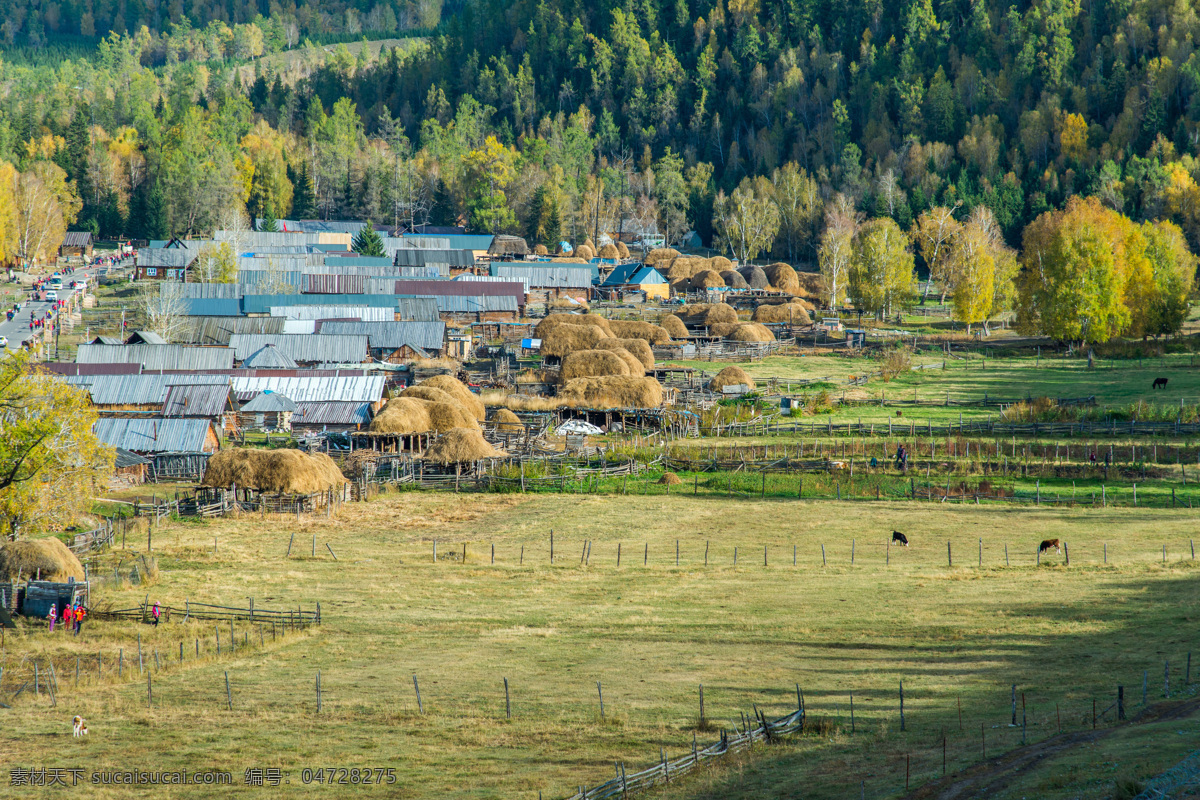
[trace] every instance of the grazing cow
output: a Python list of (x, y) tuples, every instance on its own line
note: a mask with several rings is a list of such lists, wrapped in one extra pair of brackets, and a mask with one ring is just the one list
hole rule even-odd
[(893, 531), (892, 536), (892, 542), (902, 546), (908, 546), (909, 542), (906, 536), (902, 533), (897, 531)]
[(1060, 539), (1050, 539), (1048, 540), (1043, 540), (1040, 545), (1038, 551), (1039, 554), (1047, 552), (1052, 549), (1061, 554)]
[(902, 410), (897, 410), (895, 416), (898, 418), (902, 417)]
[(1168, 382), (1168, 378), (1163, 377), (1159, 377), (1154, 380), (1152, 384), (1152, 390), (1161, 388), (1165, 390), (1167, 386)]

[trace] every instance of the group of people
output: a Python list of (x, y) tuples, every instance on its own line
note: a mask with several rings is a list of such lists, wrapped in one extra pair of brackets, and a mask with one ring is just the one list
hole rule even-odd
[(56, 604), (52, 604), (47, 617), (49, 621), (49, 630), (53, 633), (57, 619), (61, 619), (63, 628), (71, 627), (74, 635), (78, 636), (81, 630), (82, 623), (87, 615), (87, 610), (79, 601), (74, 603), (64, 603), (60, 613)]
[(908, 452), (906, 448), (902, 443), (897, 448), (895, 459), (897, 468), (906, 472), (908, 459)]

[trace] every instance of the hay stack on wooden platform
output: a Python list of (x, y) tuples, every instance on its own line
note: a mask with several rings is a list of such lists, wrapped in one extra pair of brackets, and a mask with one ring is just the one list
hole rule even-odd
[(499, 408), (494, 413), (491, 420), (495, 425), (498, 432), (507, 433), (524, 433), (524, 426), (520, 419), (514, 412), (507, 408)]
[(600, 247), (597, 254), (601, 259), (611, 259), (615, 260), (621, 258), (620, 253), (617, 247), (610, 243)]
[(671, 335), (664, 327), (637, 320), (609, 320), (609, 327), (611, 334), (616, 338), (628, 339), (633, 338), (642, 339), (651, 344), (664, 344), (670, 341)]
[(554, 328), (560, 325), (592, 326), (601, 328), (607, 333), (612, 334), (609, 322), (606, 318), (593, 314), (555, 313), (551, 313), (540, 321), (534, 330), (534, 338), (543, 338)]
[(372, 420), (368, 427), (370, 432), (403, 435), (422, 433), (432, 430), (427, 403), (412, 396), (392, 398)]
[(417, 385), (439, 389), (451, 395), (480, 421), (486, 420), (486, 407), (476, 394), (460, 381), (451, 375), (443, 374), (428, 378)]
[(598, 409), (609, 408), (654, 408), (662, 405), (662, 387), (655, 378), (630, 376), (626, 377), (577, 378), (567, 382), (559, 391), (558, 397), (565, 405)]
[(739, 320), (735, 308), (725, 303), (700, 303), (683, 306), (677, 313), (688, 325), (711, 326), (720, 323), (732, 323), (736, 324)]
[(582, 258), (574, 255), (569, 256), (555, 256), (551, 259), (553, 263), (565, 263), (582, 264), (587, 263), (587, 259)]
[[(615, 338), (613, 339), (603, 340), (597, 345), (597, 349), (610, 350), (623, 349), (637, 359), (643, 370), (654, 369), (655, 360), (652, 348), (646, 340), (639, 338)], [(641, 374), (636, 371), (630, 374)]]
[(753, 312), (752, 321), (759, 323), (790, 323), (794, 325), (811, 325), (811, 319), (805, 307), (799, 302), (792, 301), (784, 304), (767, 304), (759, 305)]
[(695, 275), (710, 268), (710, 260), (705, 258), (690, 256), (680, 256), (673, 259), (667, 269), (665, 276), (670, 282), (674, 283), (683, 280), (689, 280)]
[(573, 252), (574, 256), (580, 259), (585, 263), (590, 262), (595, 256), (595, 252), (593, 248), (586, 244), (584, 244), (577, 247)]
[(533, 252), (536, 255), (549, 255), (549, 251), (547, 247), (543, 244), (539, 244), (534, 247)]
[(728, 336), (737, 328), (740, 323), (728, 322), (720, 322), (707, 327), (708, 334), (712, 336), (724, 338)]
[(772, 342), (776, 340), (774, 334), (762, 324), (754, 322), (746, 322), (737, 324), (734, 329), (724, 336), (729, 340), (743, 342)]
[(562, 357), (574, 351), (595, 349), (598, 342), (604, 339), (613, 338), (606, 330), (595, 326), (587, 325), (558, 325), (550, 329), (548, 333), (541, 336), (542, 343), (540, 352), (544, 356), (553, 356)]
[(643, 263), (649, 266), (657, 267), (661, 263), (668, 263), (680, 255), (678, 251), (673, 248), (656, 248), (651, 250), (644, 256)]
[(619, 258), (624, 259), (630, 258), (630, 251), (624, 242), (617, 241), (615, 245), (617, 249)]
[(479, 425), (474, 416), (464, 407), (460, 403), (453, 401), (448, 402), (426, 401), (432, 430), (438, 432), (444, 432), (458, 427), (479, 429)]
[[(612, 376), (629, 376), (631, 372), (628, 362), (616, 352), (609, 350), (590, 349), (571, 352), (563, 357), (559, 380), (564, 384), (574, 379), (591, 377)], [(621, 348), (622, 352), (638, 365), (639, 371), (643, 371), (639, 362)]]
[(335, 463), (322, 453), (320, 457), (294, 449), (260, 450), (241, 448), (226, 448), (213, 455), (207, 465), (201, 485), (224, 488), (238, 487), (273, 493), (292, 494), (313, 494), (341, 486), (346, 480)]
[(798, 294), (800, 290), (800, 284), (794, 269), (786, 263), (778, 262), (764, 268), (767, 277), (773, 287), (779, 291)]
[(667, 314), (660, 321), (660, 327), (667, 331), (670, 337), (676, 339), (684, 339), (689, 336), (689, 332), (685, 324), (681, 318), (674, 314)]
[(426, 460), (441, 464), (469, 463), (485, 459), (506, 457), (507, 454), (495, 448), (483, 438), (482, 434), (477, 428), (452, 428), (430, 443), (423, 456)]
[(739, 270), (751, 289), (758, 290), (767, 290), (770, 286), (770, 282), (765, 271), (761, 267), (753, 266), (744, 267)]
[(720, 273), (725, 285), (732, 289), (739, 290), (749, 289), (750, 287), (744, 276), (740, 272), (730, 269)]
[(709, 383), (710, 390), (720, 393), (727, 386), (746, 385), (751, 392), (755, 389), (755, 383), (741, 368), (735, 365), (731, 365), (721, 370)]
[(692, 275), (690, 279), (690, 285), (692, 289), (701, 290), (723, 287), (726, 285), (724, 280), (719, 273), (710, 269), (704, 269)]
[(710, 268), (716, 271), (720, 272), (734, 269), (733, 261), (723, 256), (715, 256), (710, 259)]
[(457, 399), (448, 392), (433, 386), (429, 386), (422, 383), (407, 388), (400, 393), (399, 397), (410, 397), (433, 402), (442, 403), (459, 404)]
[(38, 577), (40, 571), (40, 580), (66, 583), (71, 577), (80, 582), (85, 579), (84, 569), (78, 558), (56, 537), (27, 541), (7, 542), (0, 546), (0, 580), (11, 581)]

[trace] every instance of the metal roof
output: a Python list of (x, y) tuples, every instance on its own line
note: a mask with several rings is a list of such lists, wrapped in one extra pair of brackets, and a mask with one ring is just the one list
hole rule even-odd
[(162, 345), (146, 344), (116, 346), (112, 345), (80, 344), (77, 349), (76, 363), (139, 363), (147, 370), (196, 370), (229, 369), (233, 367), (234, 351), (224, 347), (194, 346), (171, 344)]
[(285, 229), (289, 232), (314, 233), (347, 233), (356, 234), (366, 226), (366, 222), (358, 221), (328, 220), (292, 220), (278, 219), (278, 225), (281, 232)]
[(395, 308), (395, 297), (391, 295), (362, 295), (346, 294), (308, 295), (294, 294), (247, 294), (242, 299), (242, 308), (246, 314), (257, 313), (266, 314), (273, 307), (304, 305), (350, 305)]
[(237, 317), (242, 315), (242, 300), (237, 298), (195, 298), (183, 297), (182, 303), (188, 316), (205, 317)]
[(309, 402), (327, 402), (338, 401), (375, 403), (383, 398), (386, 385), (386, 375), (365, 375), (346, 377), (310, 376), (298, 377), (232, 377), (232, 384), (239, 401), (251, 398), (264, 391), (280, 392), (298, 403)]
[(344, 425), (365, 424), (370, 421), (370, 404), (353, 402), (305, 402), (297, 404), (291, 421), (293, 425)]
[(439, 320), (437, 301), (434, 297), (402, 297), (397, 299), (397, 313), (403, 321), (435, 322)]
[(141, 364), (111, 363), (84, 364), (65, 362), (48, 362), (38, 366), (46, 371), (63, 376), (71, 377), (80, 376), (91, 377), (103, 375), (136, 375), (142, 372)]
[(129, 344), (167, 344), (168, 342), (160, 335), (154, 331), (137, 330), (132, 333), (124, 343)]
[(655, 268), (633, 262), (618, 265), (603, 282), (602, 286), (612, 286), (636, 284), (663, 284), (669, 282)]
[(144, 374), (140, 375), (88, 375), (66, 376), (65, 380), (70, 384), (87, 389), (92, 403), (97, 406), (136, 405), (147, 405), (160, 406), (166, 399), (169, 389), (174, 386), (201, 385), (214, 385), (223, 388), (227, 395), (230, 382), (229, 377), (224, 375), (177, 375)]
[(147, 459), (123, 448), (118, 448), (115, 448), (115, 460), (114, 467), (118, 469), (142, 465), (150, 463), (150, 459)]
[(261, 286), (268, 284), (274, 284), (273, 288), (279, 289), (285, 286), (290, 289), (289, 294), (298, 294), (302, 286), (303, 278), (303, 272), (297, 269), (281, 270), (274, 273), (268, 270), (253, 270), (241, 269), (238, 273), (238, 282), (250, 285), (252, 287), (247, 294), (262, 292)]
[(402, 279), (395, 282), (395, 294), (411, 296), (477, 296), (481, 295), (494, 296), (508, 295), (516, 299), (518, 305), (524, 305), (526, 292), (522, 283), (515, 279), (510, 282), (479, 282), (448, 280), (432, 280)]
[(494, 236), (489, 234), (439, 234), (435, 236), (425, 236), (408, 234), (399, 237), (405, 247), (432, 249), (450, 249), (478, 251), (487, 251), (494, 240)]
[(220, 384), (198, 384), (169, 386), (161, 412), (162, 417), (218, 417), (224, 414), (229, 404), (231, 388), (227, 381)]
[(488, 296), (434, 296), (440, 313), (518, 312), (517, 299), (510, 295)]
[(293, 245), (320, 244), (320, 233), (281, 232), (237, 231), (218, 230), (214, 232), (213, 240), (219, 242), (227, 242), (235, 243), (243, 249), (250, 249), (256, 246), (264, 247)]
[(320, 336), (332, 335), (365, 335), (369, 340), (369, 345), (372, 350), (381, 349), (394, 350), (406, 345), (414, 346), (424, 350), (438, 350), (442, 349), (445, 330), (445, 324), (439, 320), (435, 322), (392, 321), (388, 322), (326, 322), (321, 325)]
[(198, 251), (188, 248), (151, 248), (139, 250), (136, 256), (135, 261), (138, 266), (160, 268), (186, 268), (198, 257)]
[(350, 255), (346, 256), (330, 256), (325, 259), (325, 266), (338, 268), (347, 267), (387, 267), (393, 265), (393, 261), (385, 256), (373, 256)]
[(87, 247), (92, 245), (93, 234), (90, 232), (69, 231), (65, 233), (62, 245), (64, 247)]
[(400, 248), (395, 251), (394, 264), (400, 266), (424, 266), (428, 264), (446, 264), (460, 267), (473, 266), (475, 262), (474, 251), (467, 249)]
[(338, 293), (360, 294), (364, 292), (364, 286), (367, 278), (361, 275), (339, 274), (333, 273), (317, 274), (309, 273), (302, 276), (301, 289), (303, 293), (329, 294)]
[(296, 412), (297, 404), (285, 395), (274, 392), (263, 392), (241, 407), (241, 412), (248, 413), (263, 413)]
[(244, 294), (253, 292), (256, 288), (254, 284), (231, 283), (183, 283), (178, 285), (181, 296), (188, 298), (241, 298)]
[(176, 335), (177, 340), (197, 344), (205, 344), (228, 345), (231, 335), (235, 333), (283, 333), (285, 320), (279, 317), (189, 317)]
[(354, 319), (370, 321), (388, 321), (394, 319), (394, 309), (389, 307), (363, 305), (305, 305), (271, 306), (270, 311), (271, 315), (289, 320), (311, 320)]
[(113, 447), (118, 447), (138, 453), (202, 453), (212, 424), (208, 419), (188, 418), (156, 418), (99, 418), (95, 424), (93, 431), (100, 440)]
[(236, 334), (231, 337), (230, 346), (234, 350), (236, 360), (243, 361), (268, 344), (274, 345), (280, 352), (298, 363), (323, 363), (328, 362), (351, 363), (364, 361), (368, 356), (368, 339), (366, 335), (324, 335), (256, 334)]
[(243, 362), (243, 368), (288, 369), (298, 369), (297, 363), (273, 344), (267, 344), (249, 355)]

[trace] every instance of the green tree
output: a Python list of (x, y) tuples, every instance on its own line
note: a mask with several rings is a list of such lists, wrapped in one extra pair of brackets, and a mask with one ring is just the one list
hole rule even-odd
[(772, 173), (773, 200), (779, 211), (780, 222), (779, 239), (786, 249), (786, 256), (794, 262), (810, 247), (815, 246), (816, 230), (824, 214), (824, 204), (821, 197), (819, 184), (802, 168), (792, 161)]
[(385, 255), (384, 245), (382, 239), (369, 219), (366, 224), (352, 240), (352, 250), (364, 256), (381, 257)]
[(481, 147), (469, 150), (464, 161), (468, 200), (467, 205), (472, 226), (477, 230), (493, 233), (500, 233), (515, 227), (516, 221), (514, 213), (510, 207), (504, 190), (513, 179), (513, 151), (501, 144), (495, 136), (488, 136)]
[(315, 193), (310, 172), (307, 163), (302, 162), (293, 182), (295, 186), (292, 203), (291, 217), (298, 220), (315, 218), (317, 214)]
[(1155, 292), (1151, 305), (1148, 333), (1158, 335), (1171, 335), (1179, 332), (1188, 314), (1188, 299), (1194, 289), (1197, 261), (1195, 255), (1191, 252), (1181, 229), (1172, 222), (1148, 222), (1142, 224), (1142, 231), (1146, 241), (1146, 255), (1152, 266)]
[(760, 177), (756, 179), (745, 178), (729, 196), (720, 191), (714, 203), (713, 225), (720, 244), (742, 263), (747, 263), (755, 258), (758, 254), (769, 250), (779, 229), (780, 223), (779, 209), (772, 198), (772, 187), (765, 178)]
[(653, 166), (654, 185), (652, 194), (657, 206), (659, 231), (664, 237), (668, 245), (676, 245), (691, 226), (688, 218), (689, 206), (688, 187), (684, 175), (684, 160), (667, 147), (663, 155)]
[(891, 217), (871, 219), (860, 227), (854, 238), (853, 255), (848, 274), (848, 293), (856, 309), (873, 314), (880, 318), (887, 316), (910, 304), (915, 293), (914, 262), (907, 237)]

